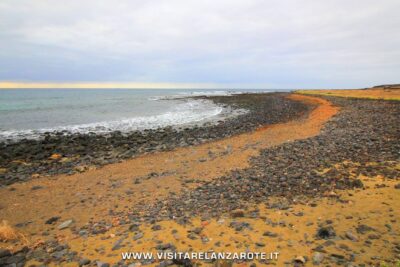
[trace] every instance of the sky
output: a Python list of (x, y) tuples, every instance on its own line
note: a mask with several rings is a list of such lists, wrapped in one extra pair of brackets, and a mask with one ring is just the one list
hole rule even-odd
[(284, 0), (150, 0), (146, 1), (126, 0), (67, 0), (0, 0), (0, 87), (70, 86), (89, 86), (164, 87), (266, 88), (358, 88), (391, 83), (400, 83), (400, 0)]

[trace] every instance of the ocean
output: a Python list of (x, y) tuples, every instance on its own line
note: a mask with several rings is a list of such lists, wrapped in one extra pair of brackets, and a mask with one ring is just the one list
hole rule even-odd
[(101, 133), (116, 131), (126, 132), (134, 130), (154, 129), (160, 127), (196, 124), (200, 124), (209, 121), (222, 119), (230, 114), (231, 110), (215, 104), (211, 101), (188, 99), (187, 96), (208, 95), (226, 95), (244, 92), (270, 92), (276, 90), (216, 90), (208, 89), (202, 90), (162, 89), (40, 89), (12, 89), (8, 90), (0, 90), (0, 141), (24, 138), (38, 138), (46, 132), (62, 131), (66, 133), (86, 133), (90, 132)]

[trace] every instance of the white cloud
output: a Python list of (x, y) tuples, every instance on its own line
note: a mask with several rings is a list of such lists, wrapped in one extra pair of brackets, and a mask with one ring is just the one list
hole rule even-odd
[(190, 1), (180, 0), (126, 1), (85, 0), (54, 1), (1, 0), (0, 5), (0, 79), (37, 80), (115, 80), (161, 82), (204, 82), (234, 84), (258, 84), (282, 87), (327, 87), (367, 86), (377, 83), (396, 82), (400, 68), (400, 15), (400, 0), (373, 1), (369, 0), (329, 0), (325, 1), (297, 0), (282, 1), (248, 0)]

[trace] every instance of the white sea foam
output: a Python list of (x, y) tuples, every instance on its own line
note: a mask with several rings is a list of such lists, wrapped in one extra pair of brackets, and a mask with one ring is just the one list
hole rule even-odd
[(229, 96), (235, 94), (240, 94), (244, 92), (236, 91), (228, 91), (222, 90), (220, 91), (202, 91), (186, 92), (182, 92), (179, 94), (185, 97), (188, 96)]
[(271, 92), (271, 90), (248, 90), (244, 91), (232, 90), (219, 90), (217, 91), (212, 90), (208, 91), (201, 91), (185, 92), (181, 92), (177, 94), (173, 95), (165, 96), (153, 96), (148, 98), (148, 100), (156, 101), (161, 100), (183, 99), (186, 98), (190, 97), (203, 96), (229, 96), (247, 93), (262, 93)]
[(31, 138), (38, 138), (47, 132), (61, 132), (63, 131), (69, 133), (87, 133), (91, 132), (100, 133), (106, 133), (114, 131), (128, 132), (136, 130), (153, 129), (170, 126), (174, 126), (197, 123), (200, 124), (214, 119), (223, 113), (228, 113), (223, 107), (216, 105), (210, 101), (206, 100), (189, 100), (176, 105), (171, 110), (161, 114), (150, 116), (141, 116), (129, 118), (123, 118), (119, 120), (97, 122), (84, 124), (61, 126), (56, 127), (31, 130), (14, 130), (0, 131), (0, 140), (10, 139)]

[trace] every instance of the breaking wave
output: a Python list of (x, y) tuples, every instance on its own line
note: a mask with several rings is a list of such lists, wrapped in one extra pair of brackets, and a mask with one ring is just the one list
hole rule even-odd
[(190, 100), (177, 104), (168, 111), (162, 114), (147, 116), (140, 116), (128, 118), (122, 118), (118, 120), (96, 122), (83, 124), (60, 126), (49, 128), (22, 130), (12, 130), (0, 131), (0, 140), (28, 138), (30, 139), (39, 137), (48, 132), (64, 132), (65, 134), (78, 133), (87, 133), (91, 132), (98, 133), (108, 133), (114, 131), (128, 132), (131, 131), (149, 129), (155, 129), (170, 126), (176, 126), (188, 124), (199, 124), (212, 120), (217, 116), (223, 113), (225, 108), (216, 105), (210, 101), (204, 100)]

